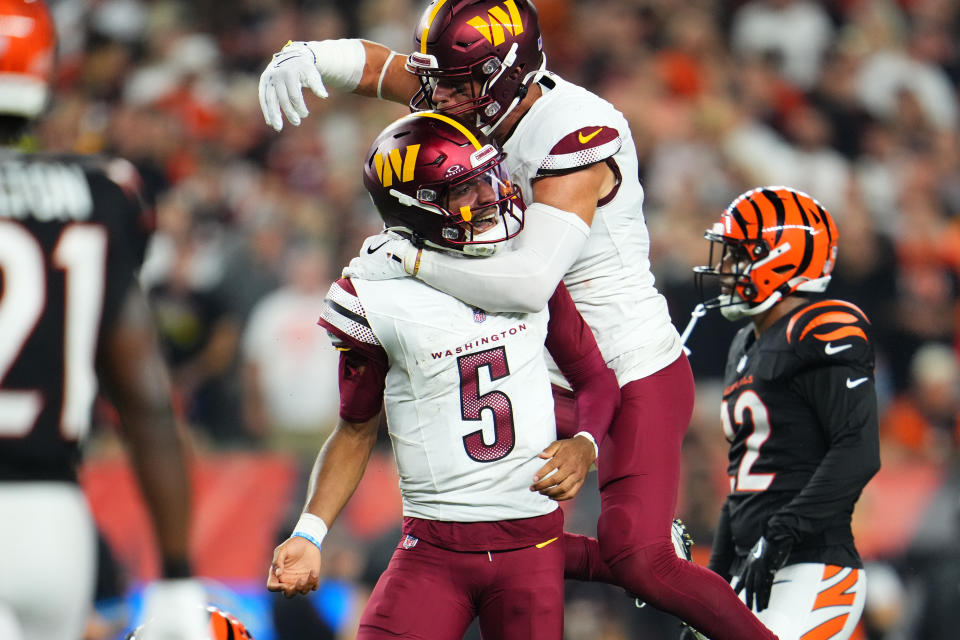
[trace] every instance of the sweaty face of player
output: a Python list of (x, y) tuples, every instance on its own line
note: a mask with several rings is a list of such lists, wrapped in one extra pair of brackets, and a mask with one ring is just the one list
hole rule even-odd
[(469, 214), (465, 215), (471, 220), (462, 224), (465, 230), (474, 237), (491, 229), (499, 223), (498, 213), (499, 209), (495, 204), (498, 199), (498, 192), (495, 185), (491, 181), (490, 173), (485, 173), (464, 182), (452, 185), (448, 192), (448, 204), (447, 208), (450, 212), (463, 214), (465, 207), (469, 208)]

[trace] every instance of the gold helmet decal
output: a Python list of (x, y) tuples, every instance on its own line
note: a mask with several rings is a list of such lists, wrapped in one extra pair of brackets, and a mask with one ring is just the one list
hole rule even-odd
[(523, 32), (523, 24), (518, 10), (514, 0), (507, 0), (503, 3), (506, 10), (498, 6), (491, 8), (488, 13), (489, 22), (481, 16), (477, 16), (471, 19), (466, 23), (477, 29), (486, 40), (495, 46), (502, 44), (505, 40), (505, 30), (511, 33), (515, 38)]
[(473, 145), (474, 149), (480, 150), (483, 146), (474, 134), (462, 124), (456, 120), (444, 114), (435, 112), (416, 112), (407, 117), (416, 118), (429, 118), (439, 120), (455, 128), (466, 137), (469, 142)]
[[(400, 148), (395, 148), (386, 153), (376, 153), (373, 158), (376, 170), (381, 183), (385, 188), (393, 185), (395, 175), (402, 184), (414, 180), (414, 172), (421, 144), (413, 144), (406, 147), (402, 155)], [(406, 116), (410, 118), (426, 118), (439, 120), (453, 127), (463, 134), (476, 150), (481, 150), (483, 146), (472, 132), (459, 122), (443, 114), (432, 112), (420, 112)]]
[(403, 159), (399, 149), (391, 149), (388, 154), (375, 153), (374, 160), (378, 177), (384, 187), (390, 187), (393, 183), (393, 175), (398, 176), (400, 182), (408, 182), (413, 180), (416, 161), (421, 144), (414, 144), (406, 147)]

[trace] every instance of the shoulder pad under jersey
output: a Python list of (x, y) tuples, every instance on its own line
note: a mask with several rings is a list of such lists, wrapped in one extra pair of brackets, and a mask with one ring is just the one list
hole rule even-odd
[(874, 351), (869, 337), (870, 322), (862, 310), (852, 303), (835, 299), (829, 299), (813, 303), (795, 311), (785, 329), (786, 340), (803, 365), (816, 364), (846, 364), (871, 369), (874, 365)]
[(380, 343), (370, 326), (364, 307), (352, 283), (349, 278), (341, 278), (330, 286), (318, 324), (326, 328), (333, 337), (334, 345), (339, 349), (357, 348), (362, 349), (380, 348)]

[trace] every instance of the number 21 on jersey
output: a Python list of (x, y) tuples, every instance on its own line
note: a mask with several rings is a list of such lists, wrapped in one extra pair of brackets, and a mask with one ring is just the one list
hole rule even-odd
[[(91, 406), (96, 393), (95, 352), (104, 294), (104, 275), (106, 266), (107, 236), (103, 226), (77, 223), (67, 226), (61, 233), (51, 257), (53, 267), (65, 273), (62, 398), (62, 408), (59, 422), (62, 436), (70, 441), (82, 438), (89, 428)], [(47, 303), (46, 265), (42, 247), (25, 227), (15, 222), (0, 221), (0, 270), (3, 286), (0, 296), (0, 417), (0, 437), (20, 437), (31, 431), (43, 407), (42, 393), (38, 390), (3, 390), (4, 380), (39, 322)]]

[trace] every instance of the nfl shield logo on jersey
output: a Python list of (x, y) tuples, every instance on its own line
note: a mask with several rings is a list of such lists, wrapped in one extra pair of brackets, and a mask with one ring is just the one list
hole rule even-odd
[(483, 310), (478, 308), (474, 308), (473, 313), (474, 321), (477, 323), (483, 323), (486, 319), (486, 315)]
[(419, 539), (411, 535), (407, 534), (402, 542), (402, 547), (405, 549), (409, 549), (415, 546), (419, 541)]

